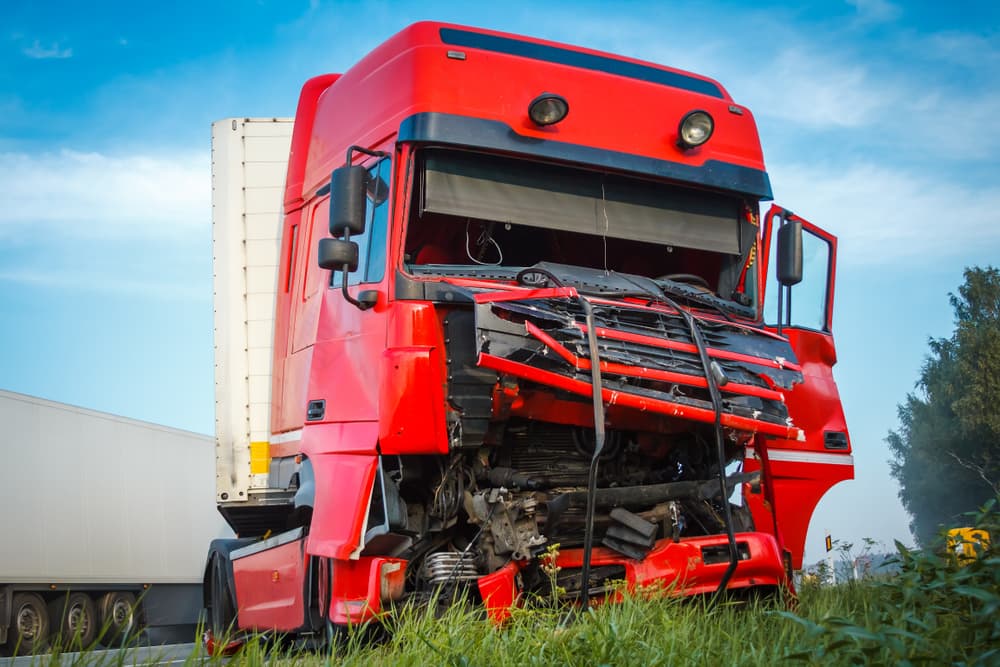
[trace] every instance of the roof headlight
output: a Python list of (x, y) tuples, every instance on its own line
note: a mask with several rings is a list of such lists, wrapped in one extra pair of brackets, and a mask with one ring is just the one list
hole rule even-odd
[(536, 125), (543, 126), (553, 125), (563, 120), (568, 113), (568, 103), (565, 98), (559, 95), (551, 93), (543, 93), (529, 103), (528, 114), (530, 118)]
[(714, 130), (714, 122), (712, 118), (707, 112), (700, 110), (695, 110), (685, 114), (680, 123), (678, 133), (678, 146), (685, 150), (701, 146), (709, 140)]

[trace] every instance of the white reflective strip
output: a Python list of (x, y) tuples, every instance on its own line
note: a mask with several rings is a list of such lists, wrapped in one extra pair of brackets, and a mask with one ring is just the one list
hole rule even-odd
[[(768, 450), (768, 456), (770, 460), (775, 461), (839, 465), (854, 465), (853, 455), (848, 454), (840, 454), (813, 452), (807, 452), (778, 449)], [(747, 448), (746, 453), (746, 458), (753, 458), (755, 454), (754, 448)]]
[(302, 429), (277, 435), (272, 435), (269, 440), (270, 444), (281, 444), (301, 440), (302, 433)]

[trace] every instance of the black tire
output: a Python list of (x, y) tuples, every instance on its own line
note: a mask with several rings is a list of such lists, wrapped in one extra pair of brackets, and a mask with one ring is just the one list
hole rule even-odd
[(46, 648), (50, 633), (50, 623), (47, 607), (43, 599), (36, 593), (18, 593), (13, 596), (12, 602), (11, 625), (8, 636), (8, 645), (13, 655), (31, 655), (39, 653)]
[(78, 650), (88, 648), (93, 644), (97, 634), (97, 609), (95, 604), (88, 594), (77, 592), (72, 592), (67, 595), (63, 594), (49, 602), (48, 608), (52, 634), (57, 640), (61, 648)]
[(236, 611), (231, 590), (229, 585), (227, 568), (222, 556), (217, 554), (212, 558), (209, 581), (209, 604), (207, 618), (209, 625), (209, 629), (217, 644), (224, 644), (231, 638), (236, 629)]
[(127, 591), (112, 591), (102, 595), (97, 604), (97, 617), (100, 636), (98, 638), (103, 645), (110, 648), (118, 648), (128, 641), (136, 626), (137, 605), (135, 595)]

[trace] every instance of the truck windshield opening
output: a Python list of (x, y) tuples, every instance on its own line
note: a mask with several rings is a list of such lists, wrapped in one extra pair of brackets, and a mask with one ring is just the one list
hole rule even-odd
[[(528, 160), (437, 148), (423, 151), (416, 190), (415, 215), (408, 228), (405, 253), (410, 271), (420, 274), (434, 273), (434, 267), (468, 267), (473, 274), (485, 267), (523, 268), (544, 261), (657, 278), (681, 275), (727, 300), (734, 297), (756, 229), (744, 222), (745, 203), (738, 197), (638, 178)], [(754, 299), (743, 280), (743, 306)]]

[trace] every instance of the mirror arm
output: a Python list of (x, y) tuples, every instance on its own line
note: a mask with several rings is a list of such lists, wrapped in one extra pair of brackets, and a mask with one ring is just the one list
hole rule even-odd
[[(345, 263), (342, 268), (343, 279), (342, 280), (342, 294), (344, 299), (362, 311), (369, 309), (375, 304), (375, 301), (368, 298), (360, 300), (353, 298), (348, 291), (349, 269), (350, 265)], [(345, 228), (344, 235), (344, 242), (350, 242), (350, 230)], [(364, 293), (366, 295), (373, 291), (369, 290)], [(375, 295), (377, 299), (377, 291)]]
[(352, 145), (347, 149), (346, 160), (346, 166), (352, 166), (353, 153), (360, 153), (374, 157), (380, 158), (389, 156), (389, 153), (384, 151), (375, 151), (356, 145)]

